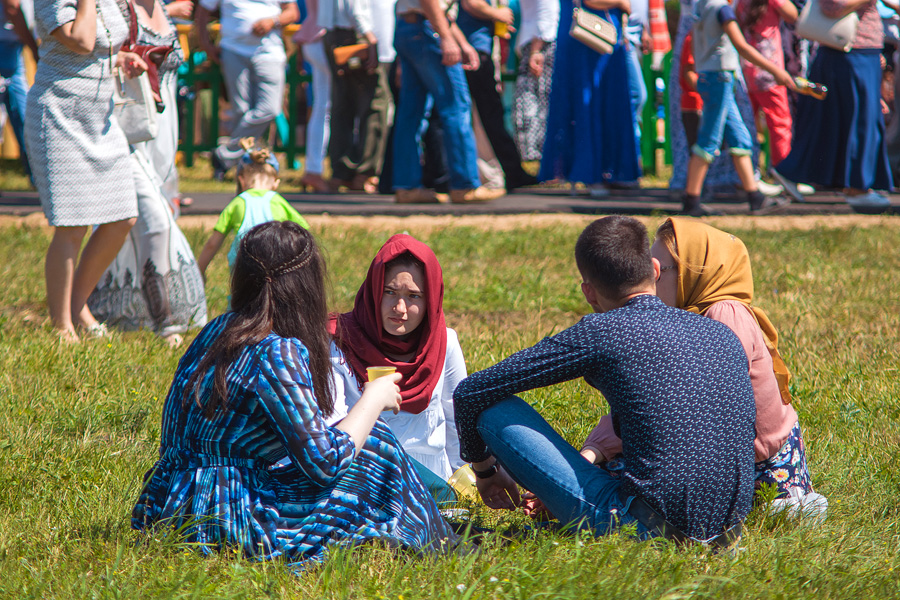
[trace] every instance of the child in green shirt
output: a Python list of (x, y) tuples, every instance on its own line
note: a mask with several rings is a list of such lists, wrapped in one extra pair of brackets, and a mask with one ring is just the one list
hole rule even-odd
[(230, 202), (221, 214), (209, 239), (202, 250), (198, 262), (201, 273), (205, 276), (206, 269), (223, 244), (228, 234), (233, 231), (236, 233), (228, 254), (229, 265), (232, 269), (242, 236), (255, 226), (268, 221), (292, 221), (309, 230), (309, 224), (282, 196), (275, 191), (280, 182), (278, 175), (279, 166), (277, 160), (267, 148), (246, 151), (239, 164), (237, 174), (238, 188), (243, 191)]

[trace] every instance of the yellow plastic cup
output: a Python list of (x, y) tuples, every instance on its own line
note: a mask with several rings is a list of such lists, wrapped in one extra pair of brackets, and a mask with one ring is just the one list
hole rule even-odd
[(448, 484), (462, 497), (466, 497), (477, 502), (480, 498), (476, 485), (476, 479), (473, 471), (470, 465), (466, 464), (455, 471), (448, 480)]
[(373, 366), (371, 367), (367, 367), (367, 373), (368, 381), (370, 382), (382, 377), (392, 374), (396, 372), (396, 368), (391, 366)]
[(504, 39), (508, 36), (509, 31), (507, 23), (500, 21), (494, 21), (494, 36)]

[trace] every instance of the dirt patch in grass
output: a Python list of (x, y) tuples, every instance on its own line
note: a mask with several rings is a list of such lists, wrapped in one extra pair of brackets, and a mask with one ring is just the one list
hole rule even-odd
[[(467, 227), (487, 231), (506, 231), (534, 227), (585, 225), (597, 217), (593, 216), (566, 214), (534, 214), (528, 215), (406, 216), (352, 216), (308, 215), (307, 219), (313, 227), (360, 227), (375, 230), (396, 231), (406, 229), (424, 232), (452, 227)], [(757, 229), (774, 231), (791, 230), (808, 230), (820, 228), (887, 227), (900, 228), (900, 218), (883, 216), (851, 215), (804, 215), (778, 217), (727, 216), (704, 219), (711, 225), (724, 229)], [(20, 225), (47, 227), (47, 221), (42, 213), (36, 212), (26, 216), (0, 215), (0, 227)], [(212, 229), (218, 217), (213, 215), (186, 215), (177, 220), (182, 228)], [(661, 217), (636, 217), (652, 228), (663, 221)]]

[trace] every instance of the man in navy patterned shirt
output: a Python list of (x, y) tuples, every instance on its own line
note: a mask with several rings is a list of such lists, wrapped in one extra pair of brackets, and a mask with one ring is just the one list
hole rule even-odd
[[(739, 535), (740, 524), (751, 508), (754, 474), (755, 407), (745, 351), (728, 326), (698, 315), (666, 306), (654, 295), (661, 264), (651, 257), (646, 228), (634, 218), (613, 216), (594, 221), (579, 237), (575, 250), (584, 296), (595, 312), (570, 328), (463, 380), (453, 394), (462, 457), (473, 463), (479, 491), (488, 507), (513, 509), (520, 503), (517, 482), (534, 493), (562, 523), (579, 523), (602, 535), (632, 522), (643, 537), (662, 535), (680, 541), (690, 539), (728, 546)], [(624, 451), (624, 471), (620, 479), (588, 461), (527, 404), (513, 394), (579, 377), (600, 391), (608, 401)]]

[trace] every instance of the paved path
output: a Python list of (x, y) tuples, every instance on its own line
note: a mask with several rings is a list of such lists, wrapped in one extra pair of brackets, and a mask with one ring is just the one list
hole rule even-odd
[[(398, 216), (421, 215), (487, 215), (548, 213), (649, 215), (655, 213), (674, 213), (680, 209), (680, 202), (671, 200), (667, 189), (646, 188), (638, 190), (615, 190), (607, 199), (595, 200), (585, 195), (571, 195), (566, 191), (538, 189), (521, 191), (488, 203), (462, 205), (458, 204), (408, 205), (395, 204), (392, 196), (355, 194), (322, 194), (282, 192), (285, 198), (303, 214), (317, 214), (370, 216), (379, 215)], [(805, 203), (795, 203), (771, 214), (776, 215), (849, 214), (853, 212), (839, 194), (822, 192), (809, 197)], [(15, 215), (27, 215), (41, 210), (36, 192), (2, 191), (0, 195), (0, 214)], [(185, 215), (218, 214), (233, 196), (225, 193), (193, 193), (194, 204), (183, 211)], [(716, 195), (707, 205), (726, 214), (747, 214), (747, 204), (732, 195)], [(892, 214), (900, 215), (900, 195), (892, 195)]]

